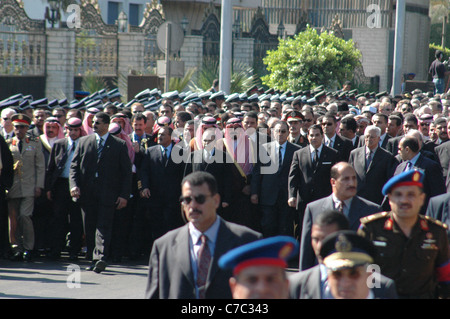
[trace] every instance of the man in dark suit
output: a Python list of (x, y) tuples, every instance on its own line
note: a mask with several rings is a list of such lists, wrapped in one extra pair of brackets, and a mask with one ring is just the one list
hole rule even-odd
[[(428, 216), (440, 221), (448, 226), (450, 224), (450, 193), (446, 193), (430, 198), (426, 212), (426, 216)], [(449, 227), (447, 227), (447, 234), (450, 241), (450, 232)]]
[(84, 219), (88, 260), (92, 257), (92, 263), (89, 269), (99, 273), (105, 269), (111, 241), (114, 211), (126, 207), (131, 191), (132, 168), (125, 141), (110, 135), (108, 131), (110, 120), (109, 115), (103, 112), (97, 112), (93, 118), (93, 129), (95, 133), (81, 138), (76, 148), (71, 165), (69, 182), (72, 197), (80, 203)]
[(328, 113), (323, 116), (321, 125), (322, 123), (324, 134), (324, 143), (325, 145), (338, 151), (339, 156), (340, 160), (348, 161), (351, 152), (354, 148), (352, 143), (349, 139), (340, 136), (336, 133), (337, 129), (337, 121), (335, 116), (331, 113)]
[(288, 199), (288, 181), (290, 168), (294, 152), (301, 148), (300, 146), (288, 142), (289, 128), (286, 122), (281, 120), (274, 125), (273, 133), (274, 141), (263, 145), (267, 153), (268, 161), (257, 163), (253, 171), (251, 198), (252, 203), (256, 205), (260, 205), (262, 233), (266, 237), (281, 235), (294, 236), (293, 229), (295, 218), (294, 213), (287, 203)]
[(357, 195), (377, 204), (381, 204), (384, 198), (381, 192), (384, 185), (393, 174), (398, 162), (392, 154), (378, 146), (380, 138), (381, 131), (378, 127), (371, 125), (366, 128), (364, 136), (365, 136), (365, 147), (361, 147), (354, 150), (351, 153), (349, 161), (350, 165), (355, 169), (357, 175), (358, 187)]
[(218, 259), (225, 253), (234, 248), (261, 238), (261, 234), (255, 232), (244, 226), (228, 222), (217, 216), (216, 211), (221, 201), (217, 189), (217, 184), (213, 176), (206, 172), (195, 172), (186, 176), (181, 183), (182, 193), (181, 201), (187, 224), (165, 234), (154, 242), (150, 258), (148, 279), (145, 297), (153, 299), (215, 299), (232, 297), (229, 285), (229, 280), (232, 274), (230, 270), (221, 270), (218, 265)]
[(441, 194), (446, 193), (445, 180), (442, 174), (442, 171), (438, 163), (426, 157), (420, 153), (419, 142), (416, 137), (410, 136), (404, 136), (401, 140), (398, 147), (399, 149), (399, 154), (403, 162), (398, 165), (393, 175), (397, 175), (407, 170), (417, 168), (422, 169), (425, 173), (423, 185), (426, 196), (424, 204), (420, 212), (421, 214), (425, 214), (430, 197), (433, 197)]
[[(308, 135), (310, 145), (295, 152), (291, 164), (288, 182), (289, 188), (289, 192), (288, 205), (298, 210), (300, 224), (302, 223), (304, 211), (308, 203), (331, 194), (330, 175), (330, 171), (332, 166), (339, 161), (338, 151), (334, 149), (330, 148), (323, 144), (323, 131), (321, 125), (313, 125), (309, 128)], [(299, 228), (298, 237), (302, 231)]]
[(131, 229), (129, 233), (129, 251), (131, 259), (137, 259), (142, 253), (147, 260), (151, 249), (151, 243), (152, 243), (149, 219), (147, 207), (145, 200), (140, 197), (140, 191), (138, 185), (139, 176), (138, 176), (146, 150), (152, 146), (157, 145), (152, 135), (145, 133), (147, 124), (152, 125), (153, 121), (153, 117), (149, 120), (142, 112), (135, 112), (131, 119), (131, 124), (133, 131), (129, 136), (131, 140), (135, 153), (132, 178), (132, 197), (128, 205), (130, 214), (129, 219), (131, 222)]
[(70, 243), (69, 260), (76, 260), (77, 256), (81, 249), (82, 244), (83, 228), (81, 212), (79, 203), (73, 201), (70, 195), (69, 182), (69, 175), (70, 167), (74, 152), (79, 139), (82, 135), (82, 121), (75, 117), (67, 120), (65, 127), (68, 133), (68, 138), (59, 139), (54, 142), (47, 167), (45, 182), (45, 187), (47, 199), (52, 202), (53, 208), (53, 214), (51, 215), (49, 228), (50, 234), (50, 248), (49, 257), (53, 259), (59, 258), (62, 250), (65, 246), (67, 232), (70, 232)]
[(344, 137), (352, 141), (353, 147), (353, 149), (359, 147), (360, 138), (361, 137), (356, 134), (357, 128), (357, 123), (353, 116), (351, 115), (347, 115), (342, 118), (339, 125), (339, 134)]
[(153, 239), (156, 239), (168, 231), (179, 227), (183, 224), (180, 212), (180, 205), (178, 200), (181, 192), (180, 185), (184, 171), (184, 165), (181, 165), (183, 153), (182, 149), (172, 141), (172, 135), (173, 129), (169, 126), (162, 126), (158, 131), (158, 145), (152, 146), (146, 151), (139, 174), (141, 197), (148, 199), (148, 206), (153, 228)]
[(356, 195), (357, 191), (357, 180), (356, 173), (352, 166), (345, 162), (339, 162), (332, 167), (330, 174), (331, 177), (329, 183), (331, 184), (332, 194), (328, 196), (310, 203), (306, 208), (305, 214), (303, 220), (300, 256), (300, 269), (304, 270), (313, 266), (317, 263), (316, 256), (311, 245), (312, 230), (315, 220), (320, 213), (324, 211), (336, 210), (342, 213), (347, 219), (349, 224), (349, 228), (356, 231), (360, 225), (359, 221), (362, 217), (382, 211), (380, 206)]
[(228, 154), (222, 151), (223, 147), (216, 147), (216, 143), (221, 146), (220, 140), (220, 136), (216, 136), (216, 129), (207, 129), (202, 135), (203, 148), (190, 153), (190, 157), (186, 164), (184, 171), (184, 176), (197, 171), (204, 171), (213, 175), (217, 182), (219, 195), (221, 196), (221, 204), (218, 210), (218, 214), (221, 215), (222, 209), (228, 207), (231, 201), (232, 191), (232, 161), (228, 156)]

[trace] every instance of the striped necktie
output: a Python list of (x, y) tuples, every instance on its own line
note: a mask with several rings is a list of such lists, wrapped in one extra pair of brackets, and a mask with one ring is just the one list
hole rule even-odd
[(200, 248), (198, 252), (198, 257), (197, 261), (198, 265), (197, 270), (197, 284), (199, 295), (199, 299), (205, 299), (206, 282), (211, 261), (211, 253), (209, 249), (207, 241), (207, 238), (203, 233), (200, 238), (201, 242)]

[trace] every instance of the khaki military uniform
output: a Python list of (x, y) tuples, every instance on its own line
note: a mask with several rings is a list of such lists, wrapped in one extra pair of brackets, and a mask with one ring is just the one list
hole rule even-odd
[(38, 138), (26, 137), (23, 140), (22, 152), (19, 151), (19, 140), (16, 136), (6, 141), (13, 156), (14, 164), (14, 178), (13, 185), (8, 192), (7, 196), (10, 224), (10, 242), (13, 247), (17, 246), (22, 250), (32, 250), (34, 246), (34, 235), (33, 224), (31, 218), (33, 212), (34, 204), (35, 189), (38, 187), (44, 189), (45, 169), (45, 163), (41, 143)]
[(395, 221), (392, 212), (382, 212), (362, 218), (358, 233), (372, 241), (377, 249), (378, 255), (375, 261), (380, 267), (382, 274), (394, 280), (396, 284), (398, 294), (400, 298), (426, 298), (449, 297), (450, 293), (449, 277), (450, 271), (450, 259), (449, 244), (446, 232), (447, 225), (427, 216), (419, 215), (409, 237), (405, 235)]

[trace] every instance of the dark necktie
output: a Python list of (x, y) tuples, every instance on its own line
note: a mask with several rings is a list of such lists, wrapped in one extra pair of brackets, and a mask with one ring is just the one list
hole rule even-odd
[(205, 299), (205, 289), (206, 281), (211, 261), (211, 254), (207, 242), (207, 238), (203, 233), (200, 238), (201, 242), (200, 248), (198, 252), (197, 265), (197, 284), (199, 295), (199, 299)]
[(167, 158), (168, 160), (167, 155), (167, 148), (163, 148), (163, 155), (162, 153), (163, 157), (163, 165), (165, 166), (167, 163)]
[(97, 151), (98, 155), (99, 158), (101, 154), (104, 146), (104, 143), (102, 138), (100, 138)]
[(366, 161), (366, 170), (368, 169), (372, 160), (373, 154), (373, 153), (371, 150), (367, 156)]
[(23, 143), (23, 141), (21, 140), (19, 140), (19, 146), (18, 144), (19, 150), (19, 152), (22, 153)]
[(406, 167), (405, 166), (405, 171), (407, 171), (411, 169), (412, 167), (412, 163), (409, 161), (408, 160)]
[(282, 158), (282, 148), (284, 147), (280, 146), (279, 149), (279, 169), (281, 168), (283, 159)]
[(313, 166), (315, 168), (316, 168), (318, 163), (319, 157), (319, 153), (317, 149), (316, 149), (314, 153)]

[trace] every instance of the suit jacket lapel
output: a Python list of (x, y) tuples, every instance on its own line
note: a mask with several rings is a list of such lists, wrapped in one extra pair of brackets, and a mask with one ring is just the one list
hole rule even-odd
[(321, 280), (320, 267), (321, 266), (317, 265), (312, 268), (311, 267), (310, 275), (305, 283), (304, 287), (302, 290), (302, 296), (300, 296), (300, 299), (320, 299), (322, 298), (321, 293)]
[(176, 238), (173, 252), (176, 257), (177, 261), (180, 266), (178, 269), (180, 269), (189, 281), (193, 287), (195, 287), (194, 276), (191, 263), (190, 249), (189, 242), (190, 240), (188, 224), (187, 224), (182, 228), (181, 228), (179, 233)]
[(210, 270), (208, 274), (206, 285), (206, 291), (219, 269), (218, 264), (218, 259), (225, 253), (230, 250), (233, 246), (234, 241), (231, 233), (225, 225), (223, 220), (221, 218), (219, 228), (213, 257), (211, 261), (211, 266)]

